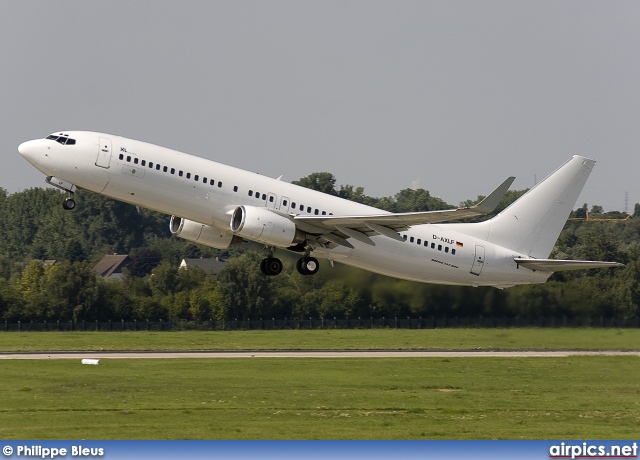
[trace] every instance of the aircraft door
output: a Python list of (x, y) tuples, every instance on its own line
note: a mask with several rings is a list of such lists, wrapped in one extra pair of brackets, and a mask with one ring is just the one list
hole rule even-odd
[(271, 193), (269, 193), (267, 197), (267, 201), (266, 206), (269, 208), (275, 209), (276, 207), (277, 201), (277, 197), (275, 194)]
[(105, 168), (110, 168), (111, 150), (111, 140), (104, 138), (99, 138), (98, 152), (95, 164), (100, 167)]
[(288, 197), (283, 197), (285, 196), (281, 197), (281, 200), (279, 209), (284, 212), (288, 213), (289, 211), (290, 205), (290, 201)]
[(485, 260), (485, 247), (480, 245), (476, 245), (475, 250), (475, 256), (473, 264), (471, 270), (471, 274), (479, 276), (484, 266)]

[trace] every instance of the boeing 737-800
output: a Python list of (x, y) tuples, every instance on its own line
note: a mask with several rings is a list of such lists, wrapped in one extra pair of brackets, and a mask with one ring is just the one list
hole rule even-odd
[(74, 192), (79, 188), (171, 215), (169, 228), (173, 234), (191, 241), (221, 249), (249, 240), (264, 244), (269, 251), (260, 268), (265, 275), (278, 275), (283, 263), (273, 255), (278, 248), (301, 253), (296, 269), (303, 275), (314, 275), (319, 269), (318, 257), (401, 279), (440, 284), (505, 287), (545, 282), (554, 271), (619, 266), (616, 262), (553, 260), (548, 257), (595, 163), (590, 159), (576, 155), (496, 216), (480, 223), (449, 223), (453, 220), (488, 214), (493, 211), (514, 180), (511, 176), (476, 206), (448, 210), (394, 214), (205, 159), (147, 143), (103, 133), (78, 131), (63, 131), (21, 144), (18, 149), (22, 156), (46, 176), (46, 182), (67, 192), (63, 206), (67, 209), (75, 208)]

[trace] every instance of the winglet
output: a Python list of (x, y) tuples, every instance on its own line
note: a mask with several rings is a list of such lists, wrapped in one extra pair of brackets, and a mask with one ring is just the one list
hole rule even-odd
[(488, 214), (492, 212), (498, 205), (504, 196), (515, 179), (516, 178), (512, 176), (507, 178), (504, 182), (495, 189), (486, 197), (479, 203), (469, 208), (477, 211), (482, 214)]

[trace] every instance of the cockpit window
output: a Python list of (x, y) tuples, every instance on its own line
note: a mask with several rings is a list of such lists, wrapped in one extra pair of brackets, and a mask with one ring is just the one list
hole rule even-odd
[(54, 140), (58, 142), (63, 145), (74, 145), (76, 142), (76, 140), (68, 137), (68, 135), (50, 135), (45, 138), (47, 139)]

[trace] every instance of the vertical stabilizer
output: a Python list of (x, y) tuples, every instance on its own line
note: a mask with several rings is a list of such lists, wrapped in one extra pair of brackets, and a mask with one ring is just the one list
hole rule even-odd
[(544, 258), (548, 257), (595, 164), (594, 160), (574, 155), (571, 159), (492, 219), (478, 224), (472, 233), (482, 235), (491, 242), (535, 258)]

